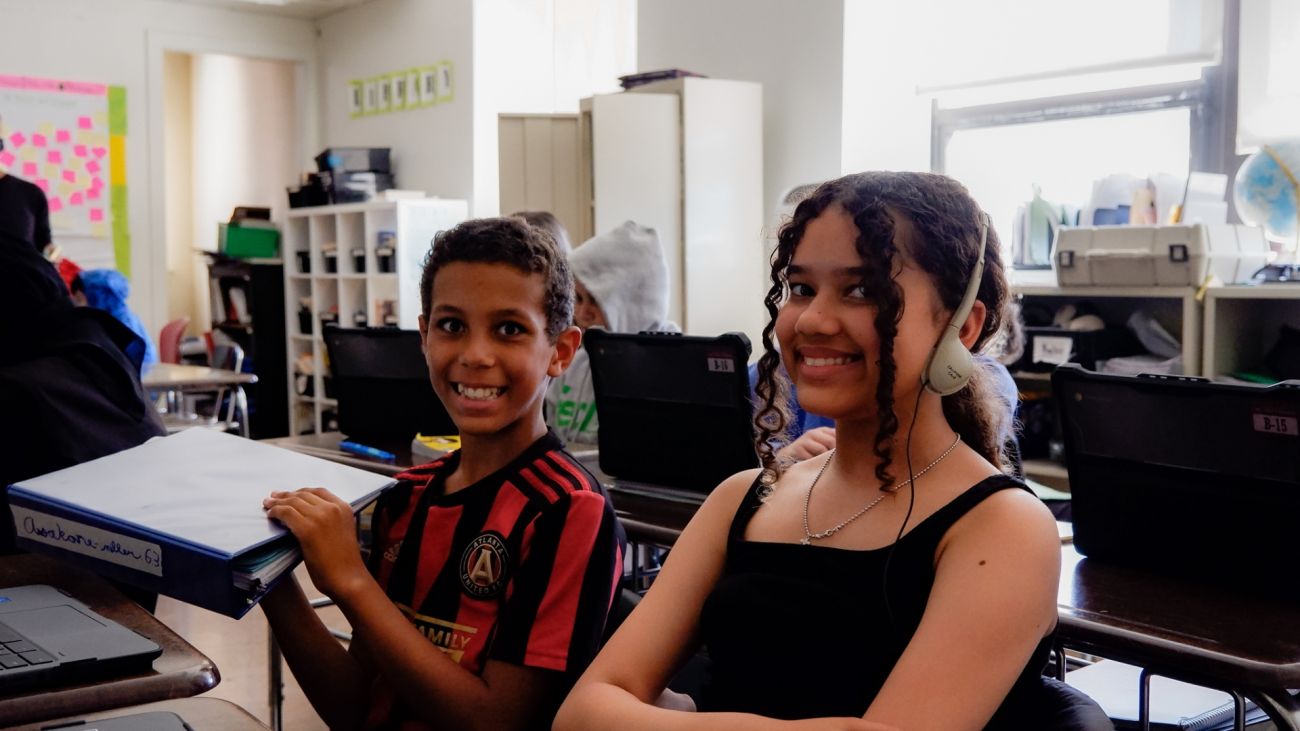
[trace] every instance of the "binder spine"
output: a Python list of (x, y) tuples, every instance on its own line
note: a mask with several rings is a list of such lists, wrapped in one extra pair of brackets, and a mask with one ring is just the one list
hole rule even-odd
[(26, 494), (20, 489), (10, 489), (9, 498), (18, 546), (26, 550), (58, 557), (108, 578), (174, 598), (234, 617), (242, 616), (251, 606), (247, 595), (234, 587), (229, 558), (129, 524), (108, 521), (103, 517)]

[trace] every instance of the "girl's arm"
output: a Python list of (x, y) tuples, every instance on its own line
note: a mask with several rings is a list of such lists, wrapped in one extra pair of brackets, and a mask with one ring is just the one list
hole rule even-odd
[(956, 524), (939, 547), (934, 586), (917, 631), (864, 718), (909, 729), (982, 729), (993, 715), (1028, 662), (1035, 647), (1055, 625), (1057, 589), (1060, 571), (1060, 542), (1052, 515), (1038, 499), (1025, 491), (1008, 489), (992, 495)]
[(732, 518), (757, 472), (753, 470), (728, 478), (710, 495), (676, 542), (652, 588), (603, 649), (565, 701), (555, 721), (555, 731), (686, 731), (725, 728), (743, 731), (828, 730), (877, 731), (887, 728), (852, 718), (822, 719), (796, 722), (778, 721), (748, 714), (728, 713), (695, 713), (670, 710), (654, 705), (673, 675), (699, 645), (698, 626), (702, 605), (721, 575), (726, 555), (726, 541)]
[[(283, 523), (299, 540), (311, 579), (318, 589), (335, 600), (358, 636), (364, 639), (365, 651), (410, 710), (438, 727), (462, 729), (523, 729), (535, 726), (537, 714), (558, 691), (562, 678), (558, 673), (489, 660), (480, 677), (461, 667), (416, 630), (365, 569), (356, 540), (352, 507), (322, 488), (308, 488), (290, 493), (275, 493), (265, 502), (269, 516)], [(332, 727), (356, 727), (367, 708), (364, 703), (338, 726), (326, 718)], [(329, 708), (335, 701), (324, 697), (320, 702)]]

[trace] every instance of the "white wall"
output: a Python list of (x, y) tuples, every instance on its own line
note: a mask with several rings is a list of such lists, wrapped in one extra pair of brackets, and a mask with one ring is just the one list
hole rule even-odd
[[(320, 72), (322, 108), (321, 146), (362, 146), (391, 147), (397, 186), (421, 190), (433, 196), (470, 199), (473, 212), (473, 122), (474, 72), (472, 56), (472, 0), (376, 0), (327, 17), (320, 21)], [(454, 101), (427, 108), (352, 119), (348, 107), (348, 81), (413, 67), (432, 65), (447, 59), (454, 64)]]
[(500, 192), (498, 144), (498, 116), (502, 113), (577, 113), (580, 98), (620, 90), (617, 77), (635, 71), (637, 0), (474, 0), (474, 207), (475, 215), (498, 215)]
[(764, 113), (764, 202), (767, 226), (773, 225), (778, 198), (791, 186), (834, 178), (841, 172), (841, 106), (843, 63), (843, 0), (708, 0), (644, 0), (638, 9), (638, 70), (681, 68), (719, 78), (756, 81), (763, 85)]
[[(218, 54), (198, 54), (191, 56), (192, 150), (192, 226), (186, 249), (218, 250), (218, 222), (227, 221), (233, 208), (240, 205), (270, 207), (276, 220), (281, 220), (287, 208), (286, 188), (297, 180), (300, 166), (295, 144), (299, 135), (296, 123), (295, 65), (286, 62), (250, 59)], [(204, 277), (194, 282), (197, 320), (205, 331), (211, 320), (208, 280)]]
[[(163, 215), (162, 77), (163, 50), (175, 36), (200, 37), (207, 50), (235, 52), (252, 47), (268, 49), (274, 57), (281, 52), (314, 59), (316, 42), (313, 22), (194, 5), (142, 0), (0, 0), (0, 13), (6, 32), (0, 47), (0, 67), (9, 74), (77, 80), (125, 86), (127, 103), (127, 164), (130, 230), (132, 239), (132, 303), (151, 332), (157, 332), (166, 318), (166, 248)], [(306, 137), (315, 133), (314, 117), (300, 126)]]
[(193, 180), (192, 57), (186, 53), (167, 52), (164, 61), (164, 167), (167, 184), (164, 192), (165, 220), (164, 238), (166, 247), (167, 303), (166, 313), (169, 319), (190, 317), (187, 334), (196, 335), (203, 331), (205, 322), (195, 284), (201, 278), (202, 270), (199, 258), (190, 243), (193, 235)]
[(878, 2), (874, 0), (844, 0), (842, 171), (846, 173), (870, 170), (930, 170), (930, 99), (916, 95), (921, 56), (929, 50), (925, 42), (927, 21), (913, 3)]

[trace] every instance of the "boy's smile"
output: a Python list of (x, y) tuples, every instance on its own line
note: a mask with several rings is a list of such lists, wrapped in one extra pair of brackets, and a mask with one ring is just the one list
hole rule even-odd
[(561, 356), (569, 340), (562, 338), (553, 344), (546, 331), (547, 319), (543, 309), (544, 285), (541, 275), (528, 274), (506, 263), (453, 262), (439, 270), (433, 282), (428, 320), (421, 318), (420, 329), (432, 385), (464, 437), (495, 436), (517, 444), (520, 452), (545, 431), (541, 408), (548, 376), (560, 375), (571, 356)]

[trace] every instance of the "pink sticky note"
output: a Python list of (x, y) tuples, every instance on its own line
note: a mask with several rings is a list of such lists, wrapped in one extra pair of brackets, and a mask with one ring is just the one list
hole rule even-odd
[(92, 129), (93, 125), (92, 117), (88, 116), (80, 116), (78, 119), (78, 128), (84, 130)]
[(22, 132), (14, 132), (9, 139), (11, 143), (16, 149), (21, 147), (26, 143), (27, 139)]
[(96, 176), (92, 180), (91, 185), (91, 189), (96, 191), (101, 190), (104, 186), (102, 179)]
[(66, 130), (58, 130), (56, 133), (56, 141), (59, 143), (67, 143), (71, 141), (71, 133)]
[(94, 147), (92, 152), (96, 158), (102, 159), (107, 153), (106, 148), (102, 147)]
[(76, 206), (81, 206), (84, 202), (84, 198), (82, 192), (74, 192), (69, 198), (69, 205)]
[(45, 136), (36, 132), (31, 138), (33, 146), (38, 147), (45, 147), (47, 144), (47, 140)]
[(74, 145), (74, 153), (76, 157), (82, 158), (87, 157), (88, 151), (85, 145), (81, 144)]
[(63, 207), (63, 202), (61, 198), (57, 196), (49, 198), (49, 211), (53, 213), (61, 211)]
[(38, 178), (32, 181), (33, 183), (45, 193), (48, 194), (50, 189), (49, 184), (47, 180)]
[(7, 167), (11, 167), (16, 159), (10, 152), (0, 152), (0, 165)]
[(47, 162), (54, 164), (62, 164), (62, 153), (58, 150), (49, 150), (47, 153)]
[(89, 212), (89, 218), (91, 222), (102, 222), (104, 219), (104, 210), (100, 208), (91, 208)]
[(100, 173), (101, 168), (100, 164), (96, 161), (90, 161), (85, 165), (87, 172), (93, 175)]
[(22, 172), (23, 176), (29, 178), (35, 178), (38, 174), (38, 164), (34, 162), (25, 162), (23, 165)]
[(62, 179), (70, 183), (75, 183), (77, 179), (77, 173), (73, 170), (63, 170), (62, 175)]

